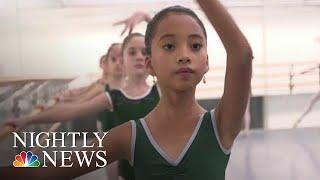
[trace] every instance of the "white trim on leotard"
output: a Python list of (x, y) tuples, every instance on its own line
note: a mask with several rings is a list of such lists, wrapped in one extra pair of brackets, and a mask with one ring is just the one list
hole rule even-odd
[(192, 144), (196, 136), (197, 135), (203, 120), (204, 114), (206, 113), (202, 114), (192, 134), (184, 148), (176, 160), (171, 159), (167, 153), (163, 150), (153, 137), (147, 124), (145, 121), (145, 119), (140, 119), (140, 121), (146, 133), (148, 138), (152, 145), (156, 150), (167, 162), (173, 166), (177, 166), (181, 162), (188, 150)]
[(127, 98), (132, 100), (136, 100), (141, 99), (145, 97), (150, 94), (151, 91), (153, 86), (151, 86), (144, 94), (137, 96), (131, 96), (126, 93), (122, 88), (119, 89), (122, 94)]
[(224, 147), (223, 146), (221, 142), (217, 126), (216, 125), (216, 119), (214, 114), (215, 110), (216, 109), (214, 109), (210, 111), (211, 118), (214, 131), (215, 135), (219, 145), (220, 149), (227, 155), (229, 155), (231, 152), (232, 146), (228, 149)]
[(131, 158), (129, 162), (131, 165), (132, 167), (134, 164), (134, 157), (135, 151), (136, 135), (136, 122), (134, 120), (130, 120), (131, 126)]

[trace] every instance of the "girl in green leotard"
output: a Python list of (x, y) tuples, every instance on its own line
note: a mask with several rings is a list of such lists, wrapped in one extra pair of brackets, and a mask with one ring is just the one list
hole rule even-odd
[[(118, 90), (116, 89), (101, 93), (95, 97), (87, 101), (74, 103), (67, 103), (59, 104), (45, 111), (34, 116), (8, 120), (7, 124), (14, 125), (16, 129), (20, 129), (26, 125), (37, 123), (45, 123), (66, 121), (89, 115), (98, 113), (108, 109), (113, 111), (114, 115), (114, 121), (108, 121), (107, 123), (106, 130), (119, 125), (133, 119), (137, 119), (146, 116), (157, 104), (159, 100), (159, 94), (156, 84), (151, 87), (147, 84), (146, 79), (148, 75), (145, 66), (145, 61), (146, 57), (145, 52), (144, 36), (135, 32), (125, 38), (122, 45), (122, 53), (123, 61), (126, 77), (126, 79), (123, 84)], [(119, 174), (123, 179), (130, 180), (134, 179), (134, 174), (133, 169), (126, 160), (124, 160), (119, 162)]]
[(220, 102), (214, 110), (207, 112), (199, 106), (195, 99), (195, 92), (196, 86), (201, 80), (209, 68), (208, 64), (206, 32), (201, 22), (193, 12), (183, 7), (171, 7), (159, 12), (148, 24), (145, 41), (148, 58), (146, 62), (149, 74), (157, 76), (162, 95), (159, 104), (145, 118), (121, 125), (111, 130), (105, 140), (105, 147), (109, 153), (107, 158), (111, 162), (116, 159), (124, 158), (130, 161), (134, 167), (136, 179), (140, 180), (155, 179), (176, 179), (180, 180), (211, 179), (224, 179), (226, 167), (229, 159), (231, 147), (235, 138), (240, 131), (243, 117), (246, 108), (249, 92), (252, 67), (252, 53), (250, 45), (224, 7), (216, 0), (198, 0), (201, 7), (216, 30), (226, 50), (227, 56), (227, 68), (224, 92)]
[[(99, 62), (99, 65), (102, 70), (102, 77), (91, 85), (79, 91), (76, 91), (74, 97), (66, 96), (62, 98), (59, 104), (57, 104), (44, 112), (44, 117), (42, 113), (38, 116), (44, 118), (48, 117), (54, 119), (59, 119), (58, 116), (60, 115), (49, 113), (55, 111), (60, 114), (64, 114), (70, 118), (72, 118), (72, 113), (78, 111), (70, 106), (72, 106), (76, 108), (78, 104), (84, 104), (88, 103), (98, 95), (103, 94), (104, 95), (107, 90), (116, 89), (120, 88), (122, 84), (123, 80), (123, 68), (122, 49), (122, 44), (116, 43), (112, 43), (108, 49), (106, 54), (102, 56)], [(98, 114), (98, 116), (97, 127), (98, 130), (107, 131), (114, 127), (115, 119), (112, 112), (106, 109)], [(118, 179), (118, 172), (117, 163), (114, 163), (107, 168), (108, 179), (113, 180)], [(10, 124), (15, 125), (19, 130), (29, 123), (25, 121), (24, 117), (20, 119), (13, 119), (9, 121)], [(81, 117), (89, 115), (90, 114), (85, 114), (82, 116), (77, 116), (73, 118), (79, 119)], [(34, 116), (29, 119), (38, 118)], [(66, 109), (61, 109), (66, 106)]]
[[(118, 43), (113, 43), (109, 48), (106, 55), (105, 56), (100, 62), (100, 67), (104, 70), (106, 78), (103, 89), (98, 91), (96, 91), (97, 95), (104, 92), (121, 87), (123, 80), (123, 63), (121, 51), (121, 47), (122, 45)], [(105, 132), (110, 130), (110, 129), (114, 127), (114, 122), (115, 120), (114, 113), (108, 110), (99, 113), (98, 117), (97, 126), (98, 131), (102, 132), (103, 131)], [(107, 176), (108, 180), (117, 180), (118, 178), (118, 163), (114, 162), (106, 168)], [(90, 99), (90, 95), (92, 94), (93, 96), (94, 92), (93, 90), (91, 93), (87, 93), (87, 98)], [(84, 98), (81, 99), (85, 99), (85, 96)]]

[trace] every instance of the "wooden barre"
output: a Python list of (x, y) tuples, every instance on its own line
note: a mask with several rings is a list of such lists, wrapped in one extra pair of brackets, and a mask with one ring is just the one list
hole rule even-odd
[[(0, 132), (0, 141), (2, 141), (4, 139), (10, 134), (14, 131), (14, 127), (10, 126), (4, 126), (4, 130)], [(41, 112), (45, 109), (41, 107), (37, 107), (37, 108), (32, 111), (32, 112), (27, 115), (28, 116), (32, 116)], [(51, 100), (47, 103), (48, 105), (49, 106), (53, 106), (56, 102), (55, 100)]]
[[(274, 83), (256, 84), (252, 83), (252, 88), (253, 90), (258, 89), (276, 89), (274, 88), (280, 89), (278, 88), (284, 89), (288, 88), (289, 90), (289, 84), (287, 83)], [(199, 87), (196, 89), (202, 92), (209, 92), (207, 91), (214, 92), (222, 92), (224, 87), (223, 85), (219, 86), (215, 86), (203, 87)], [(303, 82), (299, 83), (295, 83), (294, 85), (295, 89), (299, 87), (310, 87), (317, 86), (316, 82)]]
[[(308, 66), (318, 64), (320, 64), (320, 62), (318, 61), (300, 61), (292, 62), (286, 61), (288, 62), (275, 63), (257, 64), (253, 64), (253, 69), (257, 68), (262, 69), (267, 68), (265, 69), (274, 68), (281, 68), (290, 67), (291, 65), (298, 66)], [(226, 65), (213, 65), (209, 67), (214, 70), (218, 70), (225, 69), (226, 67)]]

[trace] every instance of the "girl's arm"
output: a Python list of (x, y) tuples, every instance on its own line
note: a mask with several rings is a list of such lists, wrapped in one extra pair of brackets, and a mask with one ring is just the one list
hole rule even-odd
[(99, 84), (96, 85), (96, 86), (90, 89), (90, 90), (74, 99), (73, 101), (76, 102), (84, 102), (89, 100), (104, 92), (104, 86), (103, 86)]
[(29, 124), (44, 123), (62, 122), (76, 119), (80, 117), (92, 115), (102, 111), (106, 109), (111, 109), (111, 104), (110, 100), (104, 92), (99, 95), (88, 101), (79, 103), (61, 103), (54, 106), (38, 114), (32, 116), (24, 117), (17, 119), (9, 119), (5, 125), (14, 126), (16, 131), (17, 131)]
[(253, 57), (251, 48), (247, 40), (242, 33), (228, 12), (218, 0), (197, 0), (198, 2), (217, 32), (226, 50), (227, 56), (227, 62), (224, 92), (222, 98), (215, 111), (215, 115), (217, 127), (221, 140), (223, 146), (228, 149), (232, 146), (234, 140), (240, 131), (243, 117), (246, 107), (250, 90), (252, 67), (252, 61)]
[(74, 89), (67, 90), (66, 93), (63, 94), (62, 97), (67, 98), (77, 97), (78, 96), (86, 92), (92, 88), (95, 84), (94, 82), (93, 84), (91, 84), (87, 86)]
[[(98, 147), (98, 141), (96, 140), (92, 142), (95, 146), (91, 148), (83, 148), (79, 151), (88, 151), (86, 152), (95, 151), (106, 151), (106, 156), (104, 157), (107, 161), (108, 165), (115, 161), (123, 159), (130, 160), (131, 158), (131, 135), (132, 127), (130, 122), (127, 122), (110, 130), (103, 140), (102, 147)], [(78, 161), (76, 156), (74, 153), (71, 158), (71, 162), (73, 163), (73, 168), (57, 168), (59, 169), (53, 168), (49, 169), (48, 176), (66, 177), (71, 178), (75, 178), (95, 170), (98, 169), (95, 163), (91, 163), (91, 167), (79, 167)], [(102, 162), (95, 156), (93, 156), (92, 162)]]
[(92, 91), (94, 90), (92, 89), (96, 89), (97, 83), (94, 83), (88, 86), (77, 89), (73, 89), (69, 90), (65, 93), (59, 96), (58, 97), (59, 100), (66, 102), (71, 102), (79, 100), (79, 99)]

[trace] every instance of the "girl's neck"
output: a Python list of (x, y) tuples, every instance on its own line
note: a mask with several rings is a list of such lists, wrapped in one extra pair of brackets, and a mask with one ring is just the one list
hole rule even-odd
[(148, 87), (148, 85), (146, 81), (146, 76), (144, 75), (138, 76), (134, 75), (136, 76), (127, 76), (126, 82), (125, 86), (128, 88), (139, 88), (137, 87), (144, 89), (142, 88)]
[(108, 81), (110, 76), (109, 77), (109, 73), (103, 73), (101, 79), (107, 82)]
[(109, 75), (104, 73), (103, 72), (102, 77), (97, 81), (102, 84), (107, 84), (109, 81)]
[(122, 87), (123, 85), (123, 76), (121, 75), (112, 75), (114, 76), (110, 77), (108, 82), (109, 86), (113, 89), (117, 89)]
[(161, 93), (162, 95), (159, 102), (158, 106), (155, 108), (153, 117), (157, 117), (157, 119), (161, 120), (168, 121), (171, 123), (175, 122), (180, 123), (180, 122), (189, 118), (194, 119), (194, 117), (197, 117), (204, 113), (205, 111), (197, 102), (195, 98), (195, 87), (194, 89), (187, 91), (175, 91), (163, 89), (161, 89)]

